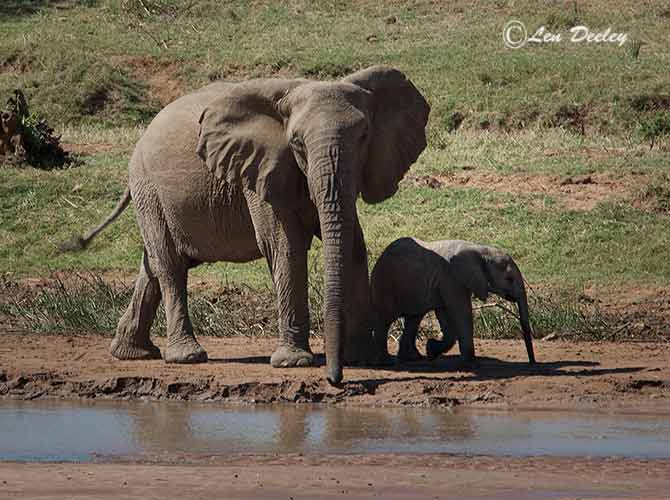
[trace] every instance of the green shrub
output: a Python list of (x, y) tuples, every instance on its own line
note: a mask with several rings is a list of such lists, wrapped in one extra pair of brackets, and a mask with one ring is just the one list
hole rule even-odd
[(650, 149), (652, 149), (658, 139), (665, 136), (670, 135), (670, 112), (663, 113), (659, 112), (653, 114), (650, 116), (643, 119), (640, 124), (640, 132), (644, 140), (648, 141), (650, 145)]

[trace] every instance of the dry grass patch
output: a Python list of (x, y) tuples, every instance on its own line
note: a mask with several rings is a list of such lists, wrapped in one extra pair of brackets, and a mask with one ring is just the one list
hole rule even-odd
[(148, 97), (163, 106), (164, 106), (186, 93), (187, 87), (179, 76), (182, 63), (176, 61), (172, 61), (145, 56), (119, 56), (111, 58), (111, 63), (127, 70), (136, 79), (145, 82), (148, 88)]
[(438, 189), (454, 187), (470, 187), (482, 190), (513, 194), (548, 196), (557, 202), (563, 209), (582, 211), (591, 210), (601, 203), (631, 201), (639, 191), (648, 181), (648, 177), (644, 175), (615, 175), (607, 173), (598, 173), (575, 176), (565, 176), (518, 173), (503, 175), (489, 171), (469, 171), (447, 173), (442, 175), (427, 175), (409, 176), (408, 181), (415, 185)]

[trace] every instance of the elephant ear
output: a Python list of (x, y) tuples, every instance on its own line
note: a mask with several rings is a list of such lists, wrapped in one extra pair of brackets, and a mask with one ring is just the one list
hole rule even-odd
[(489, 284), (488, 274), (486, 270), (486, 263), (481, 253), (471, 248), (467, 248), (457, 251), (449, 260), (449, 270), (456, 280), (469, 290), (479, 299), (484, 301), (488, 298)]
[(278, 113), (276, 103), (289, 92), (304, 82), (297, 80), (256, 80), (232, 86), (209, 104), (199, 118), (200, 128), (197, 153), (216, 177), (223, 180), (232, 187), (240, 185), (255, 192), (265, 201), (273, 205), (291, 208), (299, 205), (302, 200), (307, 198), (307, 182), (299, 168), (286, 139), (283, 120)]
[(374, 66), (348, 76), (343, 80), (369, 90), (373, 95), (374, 108), (367, 164), (363, 170), (361, 191), (363, 199), (369, 203), (381, 202), (394, 194), (398, 188), (398, 184), (411, 165), (415, 162), (426, 146), (425, 129), (430, 111), (430, 107), (422, 95), (406, 77), (403, 73), (392, 68), (381, 66)]

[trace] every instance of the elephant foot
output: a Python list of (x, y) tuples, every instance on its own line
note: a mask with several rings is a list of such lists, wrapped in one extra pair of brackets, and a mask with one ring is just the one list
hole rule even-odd
[(415, 336), (408, 337), (407, 334), (403, 334), (400, 340), (397, 356), (398, 361), (403, 362), (416, 362), (421, 361), (424, 359), (417, 349), (415, 341)]
[(442, 354), (444, 351), (443, 343), (441, 341), (434, 339), (428, 339), (426, 346), (426, 356), (428, 360), (433, 360)]
[(305, 367), (313, 365), (314, 359), (313, 354), (307, 350), (302, 349), (290, 346), (282, 345), (272, 354), (270, 362), (272, 367), (276, 368), (283, 367)]
[(169, 344), (165, 350), (164, 355), (164, 359), (166, 363), (188, 364), (203, 363), (207, 362), (208, 358), (207, 352), (205, 351), (195, 339), (188, 339), (184, 341)]
[(138, 360), (161, 359), (161, 353), (159, 348), (149, 341), (145, 344), (141, 345), (137, 345), (119, 340), (115, 337), (110, 346), (110, 353), (116, 358), (120, 360)]

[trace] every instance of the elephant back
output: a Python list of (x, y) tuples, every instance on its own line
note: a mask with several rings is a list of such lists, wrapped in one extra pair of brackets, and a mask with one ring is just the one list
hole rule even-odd
[(173, 160), (186, 156), (192, 160), (197, 157), (196, 149), (198, 139), (199, 125), (198, 121), (201, 114), (208, 105), (223, 93), (230, 90), (235, 84), (223, 82), (215, 82), (192, 93), (182, 96), (166, 106), (156, 115), (137, 144), (135, 149), (142, 152), (145, 158), (149, 155), (155, 155), (162, 157), (167, 154), (171, 155)]

